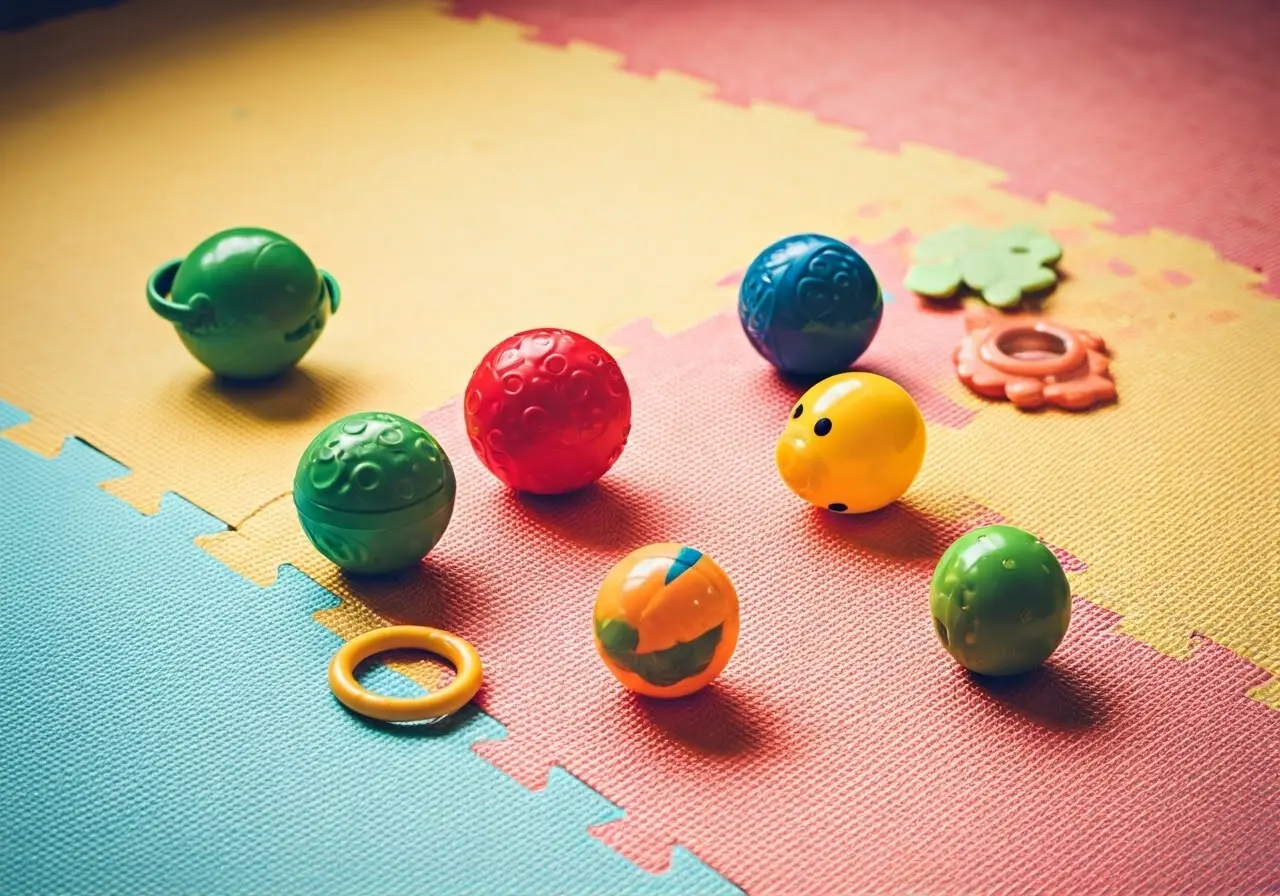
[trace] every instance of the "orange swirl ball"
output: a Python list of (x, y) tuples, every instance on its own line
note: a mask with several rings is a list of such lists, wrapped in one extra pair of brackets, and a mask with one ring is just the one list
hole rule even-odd
[(724, 670), (735, 649), (739, 632), (739, 603), (735, 589), (724, 571), (709, 557), (694, 548), (675, 543), (659, 543), (640, 548), (623, 558), (607, 575), (598, 591), (593, 617), (596, 650), (612, 674), (629, 690), (651, 697), (672, 698), (689, 695), (706, 686)]

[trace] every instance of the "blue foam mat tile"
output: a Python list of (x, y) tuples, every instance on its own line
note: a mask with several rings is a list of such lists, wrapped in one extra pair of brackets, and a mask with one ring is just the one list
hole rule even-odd
[[(0, 438), (0, 620), (0, 893), (92, 893), (311, 893), (323, 892), (465, 894), (715, 894), (739, 891), (706, 866), (679, 849), (667, 874), (649, 875), (588, 834), (588, 827), (620, 816), (620, 811), (568, 773), (557, 772), (542, 791), (529, 791), (473, 753), (471, 744), (505, 736), (499, 722), (471, 707), (441, 730), (371, 724), (340, 707), (326, 686), (327, 663), (341, 642), (311, 616), (336, 602), (331, 594), (289, 566), (269, 590), (244, 580), (198, 548), (192, 538), (225, 528), (217, 520), (171, 494), (154, 517), (145, 517), (96, 486), (122, 469), (81, 442), (69, 441), (56, 459), (48, 461)], [(383, 666), (362, 678), (385, 692), (409, 693), (417, 686)], [(15, 416), (0, 404), (0, 421)]]
[(2, 430), (28, 422), (31, 416), (19, 409), (0, 400), (0, 430)]

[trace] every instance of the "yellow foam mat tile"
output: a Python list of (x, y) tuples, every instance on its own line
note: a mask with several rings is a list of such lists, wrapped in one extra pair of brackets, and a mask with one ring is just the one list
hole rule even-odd
[[(1060, 234), (1065, 278), (1045, 307), (1057, 318), (1099, 331), (1113, 345), (1120, 404), (1085, 417), (1023, 414), (942, 386), (976, 415), (962, 430), (935, 430), (926, 477), (1036, 531), (1090, 564), (1077, 583), (1087, 596), (1125, 616), (1125, 631), (1178, 655), (1197, 632), (1280, 674), (1280, 485), (1266, 452), (1280, 439), (1280, 385), (1272, 370), (1280, 306), (1255, 290), (1261, 278), (1198, 242), (1172, 233), (1113, 234), (1107, 212), (1054, 193), (1040, 202), (1005, 191), (1000, 170), (915, 143), (891, 152), (867, 146), (861, 133), (777, 106), (737, 107), (714, 100), (711, 86), (674, 72), (645, 77), (621, 71), (616, 54), (583, 44), (554, 48), (527, 41), (525, 28), (498, 19), (454, 20), (438, 4), (329, 2), (249, 12), (246, 3), (170, 6), (138, 0), (101, 16), (68, 19), (36, 34), (0, 37), (0, 70), (11, 85), (0, 100), (1, 277), (12, 299), (1, 304), (0, 390), (36, 420), (13, 437), (39, 446), (72, 431), (139, 474), (105, 486), (145, 511), (169, 488), (239, 529), (240, 542), (209, 549), (259, 580), (294, 550), (286, 494), (299, 452), (322, 425), (347, 412), (379, 408), (414, 415), (455, 395), (486, 348), (516, 328), (553, 323), (603, 338), (625, 322), (646, 317), (668, 334), (732, 306), (733, 290), (714, 286), (780, 234), (813, 230), (871, 242), (919, 236), (961, 220), (990, 226), (1027, 220)], [(230, 389), (212, 382), (142, 299), (147, 274), (219, 228), (244, 224), (269, 226), (294, 238), (343, 285), (344, 305), (298, 372), (268, 389)], [(351, 633), (378, 622), (350, 588), (332, 627)], [(134, 51), (105, 49), (103, 35), (136, 35)], [(1274, 686), (1255, 694), (1277, 707)]]

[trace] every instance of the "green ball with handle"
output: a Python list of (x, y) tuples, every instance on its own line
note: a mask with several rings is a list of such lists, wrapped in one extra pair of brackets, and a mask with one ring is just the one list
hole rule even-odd
[(314, 345), (342, 300), (339, 287), (332, 275), (317, 268), (299, 246), (279, 233), (258, 227), (239, 227), (217, 232), (197, 245), (185, 258), (171, 260), (153, 270), (145, 290), (151, 311), (173, 325), (180, 339), (192, 355), (214, 373), (231, 380), (261, 380), (277, 376), (295, 366)]

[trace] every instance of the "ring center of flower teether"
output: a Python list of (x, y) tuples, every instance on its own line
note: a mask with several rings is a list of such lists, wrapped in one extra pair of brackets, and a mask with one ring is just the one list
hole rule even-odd
[(1005, 332), (998, 339), (996, 344), (1000, 352), (1009, 357), (1027, 361), (1046, 360), (1067, 355), (1068, 349), (1066, 341), (1054, 333), (1033, 329), (1013, 329)]

